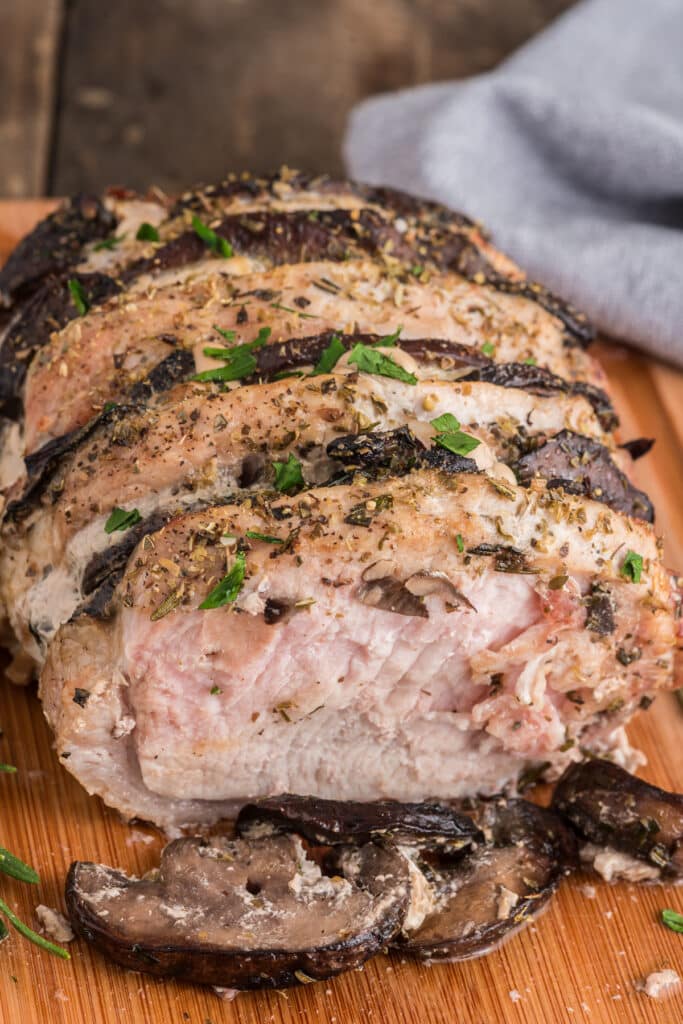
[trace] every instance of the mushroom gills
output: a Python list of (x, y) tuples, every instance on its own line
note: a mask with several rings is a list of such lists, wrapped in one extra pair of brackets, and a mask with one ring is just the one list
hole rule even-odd
[(327, 876), (296, 835), (279, 834), (255, 838), (184, 838), (173, 841), (163, 850), (159, 870), (153, 878), (137, 879), (112, 868), (88, 862), (75, 862), (70, 868), (66, 891), (67, 905), (75, 930), (119, 965), (146, 973), (236, 989), (279, 988), (331, 977), (342, 971), (357, 968), (387, 945), (403, 925), (409, 906), (410, 874), (406, 859), (394, 848), (374, 843), (359, 845), (347, 856), (348, 872)]
[(654, 866), (664, 877), (683, 878), (683, 795), (667, 791), (640, 780), (615, 764), (602, 759), (592, 759), (569, 767), (558, 782), (553, 798), (553, 809), (565, 818), (582, 838), (597, 846), (610, 848)]

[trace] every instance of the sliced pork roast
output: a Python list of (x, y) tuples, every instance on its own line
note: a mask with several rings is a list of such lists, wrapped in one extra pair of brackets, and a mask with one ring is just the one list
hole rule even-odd
[[(127, 558), (141, 534), (157, 528), (176, 511), (209, 505), (239, 491), (275, 487), (274, 464), (297, 458), (306, 484), (321, 484), (353, 469), (407, 471), (433, 447), (439, 417), (455, 414), (466, 432), (473, 467), (515, 484), (513, 469), (523, 472), (527, 484), (537, 472), (553, 484), (574, 490), (576, 450), (600, 459), (593, 487), (600, 499), (642, 518), (649, 508), (645, 496), (634, 488), (617, 464), (625, 454), (607, 447), (614, 444), (583, 395), (543, 397), (482, 382), (419, 381), (412, 383), (356, 371), (343, 357), (332, 373), (296, 378), (220, 392), (213, 383), (180, 384), (145, 406), (110, 409), (45, 462), (27, 461), (34, 475), (21, 498), (9, 506), (0, 561), (3, 598), (16, 634), (38, 662), (52, 634), (94, 590), (102, 576)], [(124, 534), (107, 528), (114, 507), (134, 509), (140, 521)], [(581, 494), (588, 463), (578, 460)]]
[(467, 217), (390, 190), (284, 172), (265, 178), (238, 177), (171, 199), (157, 193), (74, 200), (23, 241), (0, 275), (8, 319), (0, 351), (0, 397), (6, 416), (0, 474), (4, 505), (0, 587), (20, 657), (43, 666), (41, 692), (62, 761), (88, 788), (122, 811), (171, 827), (214, 821), (248, 799), (286, 792), (345, 800), (455, 798), (494, 793), (544, 766), (557, 773), (586, 749), (628, 762), (622, 727), (634, 710), (673, 682), (676, 595), (661, 562), (650, 500), (632, 483), (630, 465), (648, 442), (619, 446), (603, 373), (584, 348), (593, 335), (583, 316), (525, 277)]
[[(622, 740), (621, 726), (633, 710), (671, 682), (675, 626), (670, 585), (650, 527), (592, 502), (536, 486), (525, 490), (485, 475), (419, 468), (405, 476), (312, 489), (292, 501), (260, 492), (238, 503), (180, 516), (139, 542), (105, 610), (105, 619), (83, 613), (60, 629), (49, 647), (40, 690), (61, 758), (85, 786), (128, 815), (137, 814), (167, 827), (217, 818), (248, 798), (289, 791), (342, 799), (449, 797), (501, 791), (529, 767), (547, 763), (560, 770), (580, 747), (612, 753)], [(631, 572), (636, 557), (640, 567), (636, 583)]]

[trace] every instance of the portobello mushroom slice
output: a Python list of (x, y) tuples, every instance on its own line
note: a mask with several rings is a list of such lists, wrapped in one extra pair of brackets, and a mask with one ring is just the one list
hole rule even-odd
[(613, 460), (607, 448), (595, 440), (564, 429), (544, 444), (521, 457), (513, 467), (520, 483), (526, 487), (537, 474), (548, 481), (547, 487), (559, 487), (571, 493), (584, 495), (589, 498), (602, 502), (617, 510), (638, 519), (654, 522), (654, 507), (646, 494), (635, 487)]
[(344, 802), (285, 794), (243, 806), (237, 819), (236, 830), (242, 836), (272, 832), (296, 832), (312, 842), (326, 844), (364, 843), (387, 837), (397, 843), (420, 841), (421, 848), (436, 849), (454, 853), (483, 840), (482, 832), (471, 818), (442, 803), (407, 803), (391, 800), (364, 803), (350, 801)]
[(426, 878), (432, 893), (433, 908), (414, 931), (405, 930), (394, 943), (403, 951), (425, 959), (463, 960), (485, 955), (509, 936), (531, 921), (554, 894), (561, 878), (576, 864), (575, 838), (557, 816), (524, 800), (501, 798), (460, 805), (483, 831), (486, 840), (455, 858), (446, 851), (436, 853), (417, 840), (414, 845), (402, 847)]
[(570, 766), (561, 777), (555, 790), (552, 803), (553, 809), (567, 820), (581, 837), (601, 847), (607, 847), (648, 863), (669, 878), (683, 876), (683, 795), (669, 792), (640, 780), (615, 764), (601, 759), (594, 759)]
[(410, 873), (406, 859), (394, 848), (373, 843), (357, 846), (347, 853), (344, 872), (328, 877), (308, 854), (298, 836), (279, 834), (255, 838), (185, 838), (173, 841), (164, 849), (156, 877), (137, 879), (112, 868), (89, 862), (73, 862), (66, 882), (66, 902), (75, 931), (121, 966), (159, 976), (172, 976), (193, 982), (240, 989), (279, 988), (326, 978), (359, 966), (379, 951), (398, 933), (409, 909)]

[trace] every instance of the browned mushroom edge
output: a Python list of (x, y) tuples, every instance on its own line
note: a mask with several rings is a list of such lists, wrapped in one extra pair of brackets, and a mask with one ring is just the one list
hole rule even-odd
[(683, 795), (666, 791), (641, 780), (611, 762), (595, 759), (570, 766), (558, 782), (552, 801), (553, 809), (565, 818), (582, 838), (596, 845), (617, 850), (654, 866), (664, 877), (683, 877)]
[(380, 837), (389, 837), (396, 842), (409, 841), (417, 837), (424, 846), (459, 851), (477, 841), (483, 841), (483, 834), (470, 816), (459, 813), (445, 804), (436, 802), (406, 803), (390, 800), (365, 803), (348, 801), (344, 802), (285, 794), (245, 805), (236, 819), (236, 829), (239, 835), (248, 836), (256, 830), (295, 831), (310, 841), (330, 845), (341, 843), (364, 843)]
[(235, 989), (280, 988), (324, 979), (358, 967), (385, 947), (406, 919), (410, 895), (409, 864), (395, 847), (371, 842), (348, 850), (344, 868), (327, 876), (307, 854), (300, 838), (287, 833), (256, 838), (197, 837), (174, 840), (163, 851), (159, 870), (151, 877), (136, 880), (115, 869), (87, 862), (72, 863), (67, 879), (66, 903), (75, 931), (120, 966), (156, 975)]
[(418, 842), (404, 850), (428, 881), (432, 903), (421, 925), (410, 931), (405, 929), (394, 943), (403, 951), (427, 959), (457, 961), (484, 955), (532, 920), (555, 893), (560, 881), (576, 864), (576, 842), (570, 831), (556, 815), (524, 800), (498, 798), (457, 804), (458, 812), (469, 814), (485, 836), (485, 841), (459, 857), (450, 856), (447, 851), (434, 852)]

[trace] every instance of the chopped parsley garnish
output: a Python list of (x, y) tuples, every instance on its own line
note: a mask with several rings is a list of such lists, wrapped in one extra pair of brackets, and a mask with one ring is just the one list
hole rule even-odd
[[(250, 376), (257, 371), (257, 361), (253, 354), (254, 350), (266, 344), (271, 333), (271, 328), (265, 327), (260, 329), (258, 336), (253, 341), (229, 348), (208, 347), (203, 350), (205, 355), (223, 360), (226, 365), (198, 373), (190, 379), (199, 381), (234, 381)], [(234, 336), (234, 332), (225, 332), (216, 328), (227, 340), (232, 340), (228, 335)]]
[[(236, 336), (236, 331), (231, 329), (221, 329), (218, 325), (214, 324), (213, 329), (223, 337), (226, 341), (233, 342)], [(268, 328), (268, 334), (271, 332)]]
[(671, 909), (664, 909), (661, 913), (661, 918), (664, 925), (674, 932), (683, 933), (683, 915)]
[(346, 350), (341, 340), (338, 336), (334, 335), (322, 353), (313, 371), (314, 374), (321, 374), (330, 373)]
[(399, 325), (395, 332), (389, 335), (381, 337), (375, 344), (379, 346), (394, 347), (399, 339), (404, 325)]
[(79, 316), (84, 316), (88, 311), (90, 305), (85, 291), (80, 281), (76, 279), (69, 279), (68, 284), (68, 288)]
[(493, 357), (496, 351), (495, 346), (492, 342), (485, 342), (481, 347), (480, 351), (485, 355), (489, 357)]
[(156, 227), (147, 222), (143, 222), (138, 229), (135, 236), (137, 241), (145, 241), (158, 242), (160, 239), (159, 233)]
[(349, 363), (358, 366), (360, 371), (389, 377), (413, 385), (417, 385), (417, 378), (402, 367), (391, 358), (377, 351), (371, 347), (360, 343), (355, 345), (349, 358)]
[(258, 540), (271, 544), (284, 544), (285, 542), (283, 539), (270, 535), (263, 534), (257, 531), (247, 530), (245, 536), (251, 539)]
[(213, 685), (210, 690), (210, 694), (213, 695), (219, 695), (223, 693), (223, 690), (217, 685)]
[(458, 533), (455, 538), (457, 547), (459, 552), (462, 553), (464, 550), (464, 543), (462, 535)]
[(113, 250), (118, 246), (118, 244), (126, 238), (125, 234), (120, 236), (111, 236), (98, 242), (94, 247), (94, 251)]
[(534, 366), (537, 365), (537, 359), (534, 357), (529, 357), (522, 361), (524, 365)]
[(142, 516), (137, 509), (125, 510), (119, 507), (114, 507), (104, 527), (106, 533), (110, 534), (117, 531), (125, 531), (142, 520)]
[(229, 258), (233, 256), (233, 249), (229, 242), (204, 223), (195, 214), (192, 218), (192, 226), (196, 234), (206, 245), (212, 252), (224, 258)]
[(643, 557), (639, 554), (629, 549), (620, 568), (620, 575), (625, 578), (636, 584), (640, 582), (643, 568)]
[(304, 487), (304, 481), (301, 464), (299, 460), (294, 456), (291, 452), (286, 463), (277, 461), (272, 464), (275, 471), (275, 486), (277, 490), (283, 493), (289, 493)]
[(243, 586), (246, 566), (246, 557), (244, 552), (238, 550), (233, 566), (227, 574), (209, 594), (199, 606), (199, 610), (215, 609), (235, 601)]
[(417, 277), (421, 276), (424, 271), (424, 267), (418, 264), (414, 264), (411, 269), (411, 274)]
[(431, 425), (436, 429), (437, 433), (434, 440), (437, 445), (458, 455), (465, 456), (481, 444), (479, 439), (460, 430), (460, 423), (451, 413), (446, 413), (431, 421)]
[(8, 764), (0, 763), (0, 773), (11, 773), (13, 774), (17, 772), (17, 768), (13, 765)]

